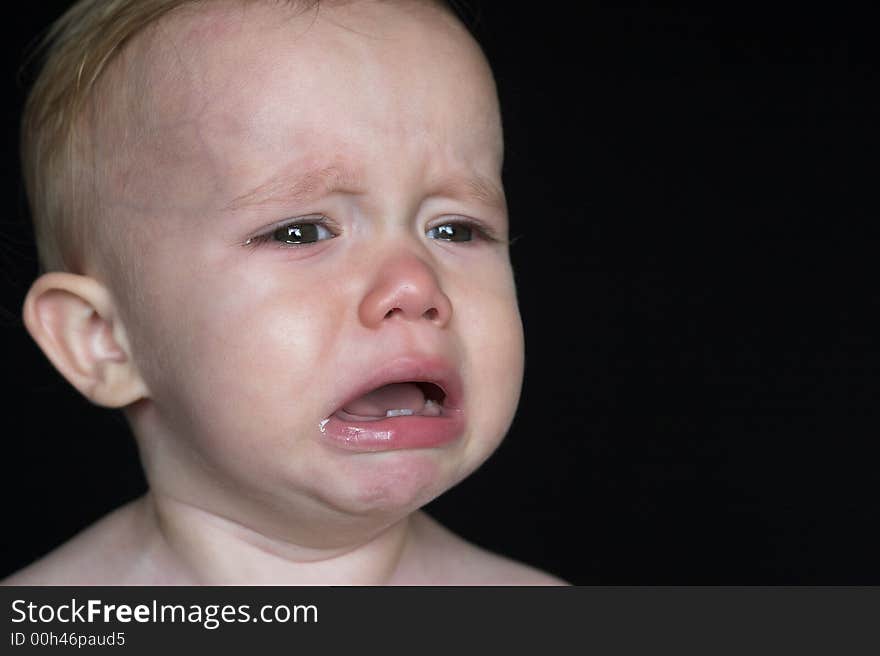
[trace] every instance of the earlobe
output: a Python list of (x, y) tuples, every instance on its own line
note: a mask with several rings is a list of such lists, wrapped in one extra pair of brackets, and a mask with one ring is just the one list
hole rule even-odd
[(50, 361), (74, 387), (95, 404), (116, 408), (125, 406), (149, 395), (132, 357), (126, 335), (109, 292), (102, 284), (90, 277), (62, 272), (52, 272), (42, 276), (34, 282), (26, 297), (23, 308), (23, 320), (28, 331)]

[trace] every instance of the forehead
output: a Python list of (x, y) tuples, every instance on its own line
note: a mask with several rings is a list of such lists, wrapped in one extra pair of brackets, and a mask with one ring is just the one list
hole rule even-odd
[[(166, 190), (181, 183), (180, 167), (197, 170), (205, 189), (237, 179), (251, 178), (282, 161), (336, 159), (341, 152), (350, 160), (378, 158), (391, 147), (397, 160), (478, 161), (483, 168), (500, 167), (502, 140), (494, 81), (484, 57), (464, 28), (446, 11), (428, 2), (360, 2), (327, 5), (303, 12), (275, 2), (213, 2), (169, 16), (129, 49), (111, 79), (105, 114), (115, 117), (99, 130), (106, 152), (124, 153), (128, 161), (111, 167), (112, 189), (123, 189), (134, 204), (156, 198), (152, 189), (137, 189), (160, 175), (168, 179), (158, 181)], [(195, 181), (191, 175), (184, 176), (190, 189)], [(232, 199), (242, 190), (229, 188)]]

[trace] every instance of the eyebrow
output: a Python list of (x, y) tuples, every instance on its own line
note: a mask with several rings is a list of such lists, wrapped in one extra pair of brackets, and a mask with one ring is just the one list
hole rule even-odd
[(503, 190), (489, 178), (475, 173), (466, 178), (456, 178), (439, 185), (434, 191), (432, 195), (443, 195), (455, 198), (470, 198), (490, 207), (500, 210), (506, 210), (506, 199)]
[[(364, 192), (363, 178), (351, 171), (336, 165), (332, 165), (317, 170), (309, 171), (299, 176), (292, 176), (287, 172), (282, 172), (255, 188), (235, 198), (226, 206), (226, 210), (233, 211), (248, 207), (279, 203), (294, 203), (303, 202), (317, 198), (334, 189), (354, 194)], [(473, 174), (465, 178), (458, 177), (446, 180), (432, 189), (431, 196), (448, 196), (454, 198), (472, 198), (485, 205), (500, 210), (506, 210), (506, 199), (503, 190), (490, 179), (479, 174)]]
[[(285, 202), (300, 202), (319, 197), (334, 188), (360, 194), (362, 182), (360, 177), (341, 167), (333, 165), (307, 172), (298, 176), (292, 176), (287, 172), (280, 173), (257, 187), (234, 199), (226, 206), (226, 210), (238, 210), (246, 207)], [(291, 183), (292, 177), (296, 180)]]

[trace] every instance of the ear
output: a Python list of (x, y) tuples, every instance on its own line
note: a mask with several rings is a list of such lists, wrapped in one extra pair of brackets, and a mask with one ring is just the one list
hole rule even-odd
[(133, 361), (124, 328), (119, 319), (110, 293), (102, 284), (90, 277), (67, 273), (53, 272), (41, 276), (33, 284), (26, 297), (23, 308), (23, 320), (28, 331), (47, 357), (63, 376), (81, 393), (95, 404), (114, 408), (123, 407), (150, 395)]

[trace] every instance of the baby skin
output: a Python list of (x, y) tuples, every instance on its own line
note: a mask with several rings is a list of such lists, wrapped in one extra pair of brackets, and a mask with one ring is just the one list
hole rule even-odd
[(451, 13), (429, 2), (332, 2), (303, 12), (281, 3), (215, 1), (176, 10), (129, 42), (103, 75), (84, 121), (92, 133), (98, 208), (84, 272), (49, 272), (35, 282), (24, 305), (27, 328), (58, 370), (93, 403), (124, 408), (138, 445), (150, 490), (146, 496), (114, 512), (38, 562), (6, 580), (6, 584), (229, 584), (552, 585), (562, 580), (472, 545), (441, 526), (418, 509), (470, 474), (495, 451), (514, 418), (523, 376), (523, 336), (509, 256), (507, 213), (501, 181), (503, 142), (495, 82), (479, 47)]

